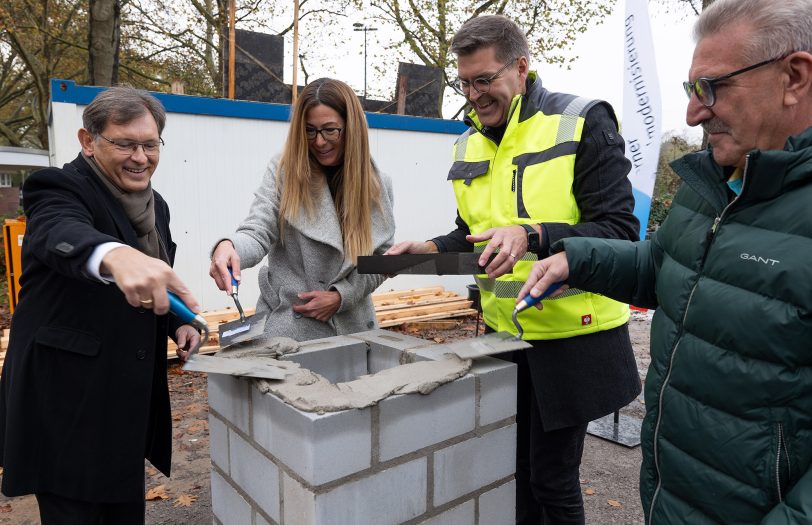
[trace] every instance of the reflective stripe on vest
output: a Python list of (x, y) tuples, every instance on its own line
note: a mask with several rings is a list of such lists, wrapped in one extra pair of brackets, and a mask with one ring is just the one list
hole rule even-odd
[[(460, 215), (474, 235), (496, 226), (548, 222), (575, 224), (580, 221), (580, 213), (572, 191), (575, 156), (582, 134), (585, 114), (592, 106), (592, 100), (574, 97), (560, 114), (544, 114), (539, 110), (520, 121), (521, 104), (527, 102), (518, 95), (512, 103), (504, 136), (499, 146), (472, 127), (460, 136), (454, 146), (454, 162), (447, 178), (452, 181)], [(629, 317), (628, 306), (599, 295), (571, 288), (555, 299), (545, 300), (543, 311), (528, 309), (519, 314), (525, 339), (532, 340), (564, 338), (611, 329), (626, 323)], [(517, 333), (511, 318), (516, 298), (537, 258), (535, 254), (527, 254), (515, 263), (513, 272), (493, 280), (484, 275), (477, 276), (485, 322), (495, 330)], [(474, 248), (480, 252), (487, 243), (483, 242)]]

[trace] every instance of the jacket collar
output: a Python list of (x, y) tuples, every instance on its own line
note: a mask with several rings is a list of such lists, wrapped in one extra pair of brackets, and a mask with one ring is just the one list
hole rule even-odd
[[(753, 150), (749, 153), (745, 173), (744, 190), (739, 200), (741, 202), (769, 200), (796, 186), (809, 183), (812, 178), (812, 126), (801, 133), (788, 138), (783, 150)], [(705, 151), (690, 154), (671, 162), (672, 168), (686, 183), (718, 209), (722, 209), (727, 203), (727, 193), (725, 182), (732, 172), (732, 168), (719, 166), (712, 157), (712, 148), (708, 147)]]
[(343, 237), (336, 208), (325, 177), (317, 174), (317, 188), (315, 192), (315, 212), (311, 218), (303, 209), (291, 223), (293, 227), (307, 237), (318, 242), (331, 246), (344, 255)]

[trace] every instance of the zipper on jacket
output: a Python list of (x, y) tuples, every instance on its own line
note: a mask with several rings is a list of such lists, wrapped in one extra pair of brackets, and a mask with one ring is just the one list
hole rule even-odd
[(515, 169), (514, 168), (512, 174), (511, 191), (514, 192), (516, 191), (516, 184), (517, 170)]
[[(697, 279), (690, 293), (681, 322), (679, 333), (670, 358), (667, 373), (661, 386), (658, 401), (658, 414), (653, 435), (653, 448), (654, 464), (657, 477), (657, 484), (649, 508), (648, 524), (653, 525), (653, 513), (657, 497), (662, 485), (662, 478), (659, 466), (658, 444), (657, 444), (662, 416), (663, 395), (671, 375), (674, 359), (684, 332), (684, 326), (693, 296), (697, 288), (702, 271), (719, 226), (728, 211), (737, 201), (744, 192), (750, 155), (745, 156), (745, 164), (742, 174), (742, 192), (731, 201), (714, 220), (713, 224), (707, 234), (707, 243), (697, 271)], [(779, 487), (779, 499), (780, 497), (780, 485)]]
[(775, 465), (775, 472), (776, 486), (779, 503), (783, 502), (783, 492), (781, 471), (782, 461), (786, 466), (786, 479), (789, 484), (791, 477), (791, 466), (789, 452), (787, 446), (783, 424), (779, 422), (777, 425), (778, 440), (777, 447)]

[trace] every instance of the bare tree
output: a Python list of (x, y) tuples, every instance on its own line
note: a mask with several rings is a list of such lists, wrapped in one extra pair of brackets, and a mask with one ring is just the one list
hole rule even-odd
[(543, 58), (546, 63), (568, 64), (575, 59), (566, 57), (564, 53), (589, 26), (601, 23), (602, 19), (611, 13), (614, 1), (582, 0), (479, 0), (472, 2), (468, 0), (372, 0), (373, 12), (371, 18), (396, 27), (402, 34), (402, 39), (396, 45), (405, 55), (417, 57), (423, 64), (442, 69), (446, 86), (456, 62), (454, 57), (449, 51), (453, 34), (467, 20), (485, 14), (503, 14), (519, 22), (526, 32), (532, 55)]
[(120, 43), (120, 0), (89, 0), (89, 11), (88, 36), (89, 49), (88, 58), (88, 78), (92, 85), (110, 86), (118, 82), (119, 51)]
[(87, 48), (85, 44), (86, 26), (86, 14), (81, 8), (81, 3), (68, 0), (5, 0), (0, 5), (0, 119), (0, 140), (13, 145), (23, 145), (48, 149), (48, 113), (50, 78), (80, 79), (85, 74), (87, 61)]

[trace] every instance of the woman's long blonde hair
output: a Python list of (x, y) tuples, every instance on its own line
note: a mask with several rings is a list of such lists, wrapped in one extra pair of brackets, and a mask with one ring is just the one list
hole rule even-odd
[(308, 142), (305, 132), (307, 112), (315, 106), (322, 104), (336, 111), (345, 122), (341, 137), (344, 142), (344, 149), (340, 180), (335, 197), (335, 203), (342, 232), (345, 257), (355, 263), (359, 255), (370, 255), (373, 249), (371, 215), (373, 206), (380, 207), (381, 195), (381, 181), (371, 161), (366, 118), (358, 98), (348, 85), (335, 79), (321, 78), (310, 83), (303, 89), (293, 109), (288, 136), (283, 150), (278, 177), (281, 190), (279, 213), (281, 234), (286, 222), (292, 222), (303, 210), (310, 219), (316, 214), (314, 196), (316, 191), (322, 183), (319, 179), (323, 174), (321, 166), (309, 153)]

